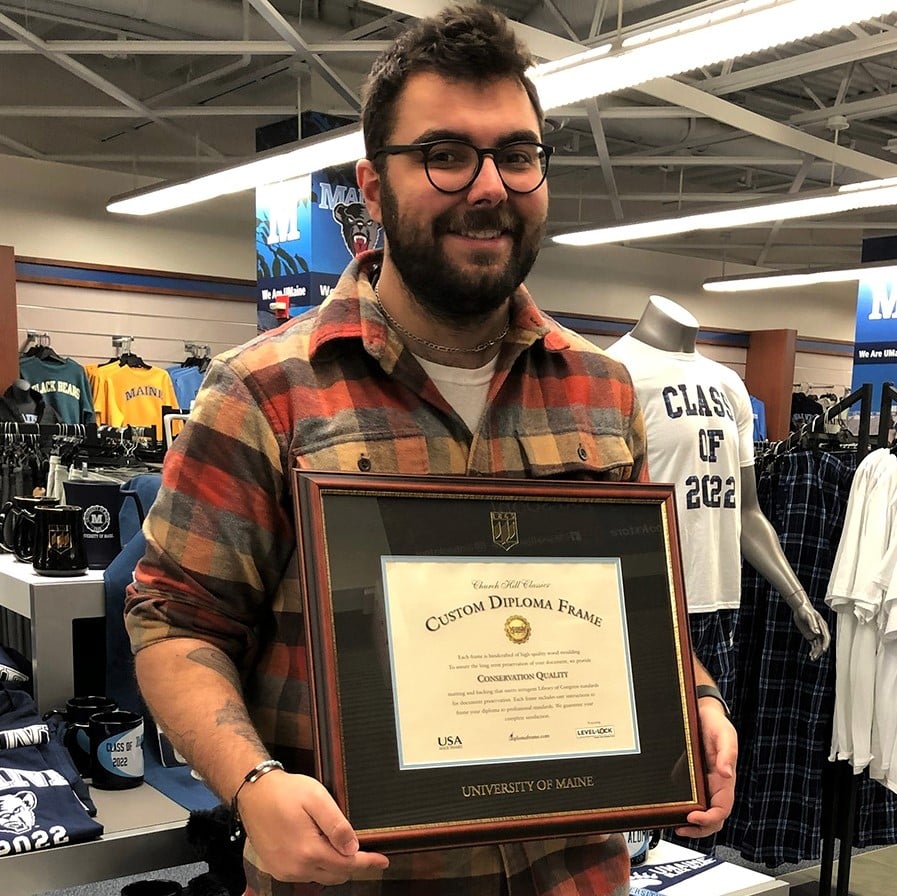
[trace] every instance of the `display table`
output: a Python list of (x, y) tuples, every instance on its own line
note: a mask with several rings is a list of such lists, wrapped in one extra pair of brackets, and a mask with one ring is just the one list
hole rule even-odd
[(90, 570), (84, 574), (70, 577), (47, 577), (36, 574), (30, 564), (19, 562), (11, 554), (0, 554), (0, 606), (30, 621), (30, 652), (33, 665), (33, 679), (34, 698), (40, 713), (63, 705), (74, 693), (74, 669), (73, 620), (105, 617), (103, 570)]
[[(97, 820), (104, 824), (104, 837), (87, 843), (62, 846), (0, 858), (0, 892), (5, 896), (27, 896), (63, 888), (147, 872), (198, 861), (183, 832), (190, 812), (145, 783), (137, 788), (117, 792), (90, 789), (98, 811)], [(81, 619), (100, 620), (106, 617), (103, 572), (95, 569), (73, 577), (45, 577), (36, 574), (30, 564), (19, 562), (10, 554), (0, 554), (0, 607), (26, 621), (28, 651), (32, 660), (34, 698), (40, 712), (61, 706), (75, 693), (75, 659), (78, 645), (73, 644), (73, 624)]]
[(0, 858), (0, 890), (4, 896), (25, 896), (198, 862), (197, 855), (187, 843), (184, 827), (189, 815), (188, 811), (144, 783), (135, 789), (115, 792), (91, 789), (91, 795), (98, 809), (97, 820), (104, 825), (105, 833), (99, 840), (66, 846), (61, 846)]
[[(783, 896), (790, 892), (790, 884), (786, 881), (778, 880), (761, 873), (731, 863), (723, 862), (677, 883), (673, 883), (659, 891), (664, 896), (759, 896), (763, 894), (777, 894)], [(653, 866), (662, 865), (680, 867), (675, 864), (701, 858), (702, 854), (673, 843), (661, 841), (656, 848), (650, 850), (645, 864), (634, 867), (633, 871), (636, 875)]]

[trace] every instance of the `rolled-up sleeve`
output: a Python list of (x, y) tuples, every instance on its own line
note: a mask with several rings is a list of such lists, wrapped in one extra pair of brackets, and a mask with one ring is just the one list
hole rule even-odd
[(236, 369), (236, 361), (214, 361), (188, 421), (170, 448), (163, 465), (162, 486), (143, 526), (148, 548), (138, 565), (125, 603), (126, 624), (134, 653), (162, 639), (184, 637), (199, 638), (217, 646), (242, 665), (257, 644), (259, 623), (265, 618), (265, 606), (279, 587), (295, 545), (285, 466), (288, 455), (284, 434), (276, 432), (276, 415), (264, 396), (251, 394), (251, 382)]

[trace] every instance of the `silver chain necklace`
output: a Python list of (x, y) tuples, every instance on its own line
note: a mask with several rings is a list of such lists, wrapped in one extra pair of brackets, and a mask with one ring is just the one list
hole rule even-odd
[(418, 336), (399, 323), (387, 310), (382, 303), (379, 295), (378, 288), (374, 285), (374, 293), (378, 307), (392, 328), (403, 335), (432, 350), (444, 353), (451, 353), (474, 354), (487, 350), (503, 340), (510, 330), (510, 317), (506, 323), (502, 331), (495, 337), (470, 348), (455, 347), (442, 345)]

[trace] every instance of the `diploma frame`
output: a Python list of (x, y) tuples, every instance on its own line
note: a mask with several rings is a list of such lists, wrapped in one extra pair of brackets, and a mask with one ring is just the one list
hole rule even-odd
[[(689, 812), (709, 806), (698, 724), (697, 704), (672, 485), (303, 472), (295, 470), (293, 488), (316, 773), (353, 826), (364, 849), (390, 852), (570, 836), (682, 824)], [(587, 696), (581, 727), (575, 727), (573, 754), (546, 755), (542, 746), (510, 759), (502, 755), (505, 728), (518, 729), (494, 711), (477, 730), (488, 733), (493, 754), (481, 763), (458, 758), (460, 715), (436, 724), (399, 708), (403, 692), (420, 708), (432, 691), (436, 708), (457, 703), (441, 683), (443, 666), (437, 662), (438, 676), (426, 674), (432, 654), (427, 626), (413, 627), (414, 647), (391, 656), (390, 600), (385, 571), (402, 561), (434, 586), (406, 595), (399, 604), (414, 619), (414, 594), (441, 594), (444, 571), (480, 569), (476, 564), (498, 564), (504, 588), (488, 581), (489, 599), (518, 607), (527, 601), (513, 590), (515, 567), (577, 574), (579, 562), (591, 573), (594, 558), (619, 570), (620, 620), (584, 635), (582, 621), (574, 631), (586, 650), (566, 650), (563, 638), (540, 644), (538, 634), (563, 623), (551, 614), (597, 596), (584, 573), (582, 586), (519, 611), (502, 606), (493, 613), (485, 597), (471, 601), (476, 619), (447, 613), (459, 651), (469, 642), (495, 644), (491, 657), (504, 657), (526, 648), (540, 677), (546, 669), (573, 667), (542, 665), (548, 654), (579, 653), (587, 669), (593, 660), (590, 638), (612, 638), (593, 655), (616, 654), (620, 673), (597, 677), (595, 697)], [(623, 737), (621, 749), (606, 750), (600, 737), (615, 725), (601, 725), (605, 704), (616, 706), (617, 718), (631, 716), (635, 739)], [(422, 734), (427, 762), (403, 763), (405, 733)], [(538, 699), (539, 680), (535, 687), (496, 685), (502, 699)], [(550, 701), (541, 715), (545, 738), (570, 725), (554, 720)], [(420, 674), (397, 678), (398, 660), (419, 664)], [(606, 614), (574, 611), (600, 627)], [(468, 683), (481, 676), (486, 661), (466, 673)]]

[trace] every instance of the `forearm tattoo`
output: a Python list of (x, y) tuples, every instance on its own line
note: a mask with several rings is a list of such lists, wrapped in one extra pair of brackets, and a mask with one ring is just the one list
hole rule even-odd
[[(250, 719), (245, 706), (241, 701), (229, 699), (216, 711), (215, 720), (217, 726), (230, 728), (234, 733), (261, 751), (265, 749)], [(233, 686), (237, 693), (241, 691), (239, 676), (233, 663), (220, 651), (205, 647), (192, 650), (187, 655), (187, 659), (212, 670), (220, 675)]]
[(245, 705), (237, 701), (230, 700), (217, 710), (215, 718), (216, 724), (220, 727), (227, 727), (234, 733), (261, 751), (265, 751), (265, 748), (247, 713)]
[(220, 651), (205, 647), (192, 650), (187, 655), (188, 660), (211, 669), (220, 675), (238, 691), (241, 690), (239, 676), (233, 663)]

